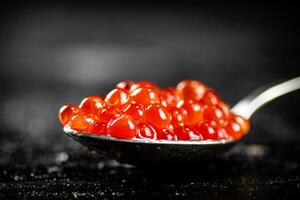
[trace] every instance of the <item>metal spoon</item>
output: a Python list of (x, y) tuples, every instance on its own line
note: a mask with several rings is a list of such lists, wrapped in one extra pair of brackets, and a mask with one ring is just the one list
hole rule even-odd
[[(134, 139), (119, 139), (107, 136), (96, 135), (79, 132), (73, 130), (69, 127), (65, 125), (64, 132), (70, 137), (86, 146), (90, 149), (95, 150), (100, 153), (116, 159), (122, 162), (137, 164), (153, 163), (158, 161), (163, 162), (194, 161), (208, 157), (215, 156), (223, 153), (230, 149), (238, 140), (229, 139), (225, 140), (218, 140), (214, 141), (210, 140), (200, 141), (178, 141), (156, 140)], [(300, 77), (295, 78), (274, 86), (260, 92), (256, 91), (245, 97), (234, 106), (231, 111), (247, 119), (251, 117), (257, 109), (261, 108), (262, 106), (278, 97), (293, 91), (300, 89)]]

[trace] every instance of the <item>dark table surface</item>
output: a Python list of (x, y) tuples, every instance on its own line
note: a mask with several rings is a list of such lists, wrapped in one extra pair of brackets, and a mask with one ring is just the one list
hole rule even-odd
[(300, 74), (297, 48), (296, 19), (296, 9), (293, 5), (251, 6), (229, 6), (224, 7), (163, 4), (164, 5), (117, 6), (97, 4), (77, 4), (72, 6), (60, 3), (36, 4), (1, 7), (1, 16), (0, 105), (0, 199), (16, 198), (31, 199), (67, 199), (86, 198), (121, 199), (164, 199), (168, 198), (207, 199), (287, 199), (300, 195), (300, 173), (299, 92), (292, 93), (273, 102), (254, 115), (250, 132), (240, 143), (224, 156), (188, 165), (184, 163), (170, 166), (160, 166), (134, 167), (122, 164), (89, 151), (63, 134), (62, 128), (57, 119), (57, 109), (66, 102), (78, 104), (83, 97), (94, 93), (104, 94), (122, 79), (151, 80), (162, 86), (173, 85), (185, 78), (200, 79), (217, 90), (223, 98), (232, 105), (249, 92), (265, 84), (276, 83), (292, 78)]

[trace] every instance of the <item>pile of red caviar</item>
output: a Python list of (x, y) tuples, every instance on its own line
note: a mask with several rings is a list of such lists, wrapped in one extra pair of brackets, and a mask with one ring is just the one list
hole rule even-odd
[(199, 81), (193, 80), (182, 80), (176, 87), (164, 88), (160, 88), (152, 82), (146, 81), (135, 82), (133, 81), (124, 81), (117, 84), (115, 88), (107, 94), (105, 98), (98, 96), (90, 96), (83, 99), (79, 106), (71, 104), (67, 104), (61, 107), (59, 111), (59, 119), (62, 124), (70, 127), (71, 129), (89, 134), (106, 135), (118, 138), (130, 139), (133, 138), (167, 140), (208, 140), (231, 139), (238, 139), (248, 132), (249, 128), (249, 121), (241, 117), (230, 112), (229, 106), (219, 98), (216, 92)]

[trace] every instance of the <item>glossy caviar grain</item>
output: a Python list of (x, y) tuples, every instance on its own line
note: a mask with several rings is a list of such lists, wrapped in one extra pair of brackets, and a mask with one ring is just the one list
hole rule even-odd
[(107, 133), (106, 129), (106, 125), (105, 123), (101, 123), (95, 122), (97, 123), (94, 123), (90, 126), (89, 131), (89, 133), (100, 135), (106, 135)]
[(216, 123), (216, 126), (221, 127), (223, 127), (224, 126), (226, 121), (225, 120), (225, 115), (221, 108), (220, 108), (217, 106), (212, 105), (208, 105), (204, 110), (204, 116), (203, 116), (206, 122), (208, 122), (212, 121)]
[(170, 114), (171, 112), (172, 119), (171, 124), (172, 124), (174, 128), (181, 126), (184, 126), (184, 123), (183, 119), (185, 114), (186, 116), (186, 110), (180, 108), (174, 107), (173, 107), (169, 109)]
[(157, 138), (160, 140), (176, 140), (178, 139), (177, 136), (174, 131), (167, 129), (162, 129), (164, 130), (160, 130), (157, 134)]
[(208, 140), (239, 139), (249, 131), (250, 125), (249, 121), (237, 115), (231, 113), (229, 105), (220, 98), (216, 92), (206, 86), (202, 82), (195, 80), (184, 80), (178, 83), (176, 87), (161, 88), (149, 81), (140, 81), (138, 82), (129, 80), (118, 83), (115, 88), (108, 93), (104, 100), (99, 96), (90, 96), (83, 99), (79, 106), (71, 104), (67, 104), (61, 107), (59, 111), (59, 119), (62, 124), (78, 131), (99, 135), (110, 135), (108, 136), (124, 139), (130, 139), (135, 138), (142, 139), (175, 140)]
[(130, 95), (132, 103), (133, 102), (135, 102), (146, 106), (151, 104), (158, 103), (159, 103), (159, 99), (157, 93), (156, 94), (152, 88), (147, 88), (147, 87), (145, 88), (137, 88), (132, 91)]
[(139, 138), (155, 139), (157, 139), (157, 133), (154, 127), (149, 124), (144, 124), (139, 126), (139, 130), (138, 133), (136, 137)]
[(129, 139), (135, 137), (137, 133), (137, 126), (134, 120), (131, 116), (127, 115), (121, 115), (110, 120), (107, 125), (107, 133), (112, 136), (118, 138)]
[(136, 120), (141, 122), (144, 121), (144, 110), (145, 110), (143, 105), (142, 104), (138, 104), (138, 103), (133, 102), (129, 104), (125, 107), (124, 106), (123, 113), (131, 116)]
[(171, 115), (162, 105), (158, 104), (152, 104), (146, 108), (144, 115), (145, 121), (147, 122), (159, 130), (161, 130), (165, 128), (168, 128), (171, 122), (172, 117)]
[(245, 120), (245, 119), (238, 115), (233, 115), (232, 117), (234, 121), (238, 123), (241, 127), (243, 133), (247, 133), (249, 130), (250, 129), (250, 125), (249, 120)]
[(176, 133), (178, 140), (200, 140), (202, 136), (203, 135), (201, 135), (195, 131), (189, 128), (181, 126), (180, 126), (176, 128), (174, 132)]
[(90, 96), (85, 98), (81, 101), (81, 102), (79, 106), (83, 112), (90, 113), (97, 113), (102, 110), (102, 109), (104, 106), (104, 102), (102, 98), (98, 96)]
[(192, 126), (203, 122), (203, 117), (204, 105), (198, 102), (191, 100), (180, 100), (182, 101), (178, 102), (177, 107), (181, 109), (181, 113), (183, 116), (183, 120), (184, 124), (189, 125), (187, 126)]
[(99, 115), (95, 115), (97, 121), (99, 122), (106, 123), (111, 119), (115, 117), (120, 115), (122, 113), (115, 107), (107, 106), (103, 109), (102, 109), (100, 113), (97, 114)]
[(177, 103), (179, 100), (179, 96), (177, 96), (176, 92), (176, 88), (171, 87), (171, 88), (162, 89), (160, 90), (158, 96), (159, 94), (159, 98), (161, 103), (164, 107), (175, 107)]
[(204, 104), (209, 105), (217, 105), (220, 100), (218, 96), (214, 91), (210, 90), (209, 90), (207, 91), (206, 91), (202, 99), (201, 100)]
[(205, 124), (200, 125), (199, 129), (196, 130), (201, 134), (201, 135), (204, 139), (217, 140), (218, 138), (218, 133), (216, 129), (211, 125), (207, 123), (203, 123)]
[(129, 93), (125, 89), (121, 89), (118, 88), (114, 89), (112, 91), (108, 93), (105, 99), (105, 103), (109, 106), (119, 106), (119, 107), (126, 104), (129, 100)]
[(206, 89), (206, 88), (203, 83), (199, 82), (201, 81), (191, 80), (184, 80), (177, 84), (176, 91), (179, 96), (183, 99), (189, 99), (197, 101), (201, 99), (205, 93)]
[(225, 129), (229, 135), (231, 135), (234, 139), (238, 139), (242, 137), (243, 133), (240, 123), (239, 125), (234, 119), (230, 119), (228, 122), (228, 123)]
[(72, 117), (79, 112), (79, 108), (76, 106), (72, 104), (67, 104), (63, 106), (62, 106), (59, 111), (59, 118), (60, 122), (64, 125), (68, 124)]
[(70, 122), (70, 127), (75, 130), (80, 131), (84, 131), (89, 130), (89, 129), (94, 122), (95, 122), (93, 117), (89, 115), (82, 113), (81, 113), (73, 116)]

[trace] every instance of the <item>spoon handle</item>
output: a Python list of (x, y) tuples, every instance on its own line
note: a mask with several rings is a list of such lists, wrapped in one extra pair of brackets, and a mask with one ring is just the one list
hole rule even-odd
[(300, 89), (300, 76), (284, 82), (271, 87), (258, 93), (254, 92), (247, 96), (241, 100), (232, 108), (232, 112), (233, 112), (247, 119), (249, 119), (253, 114), (253, 113), (267, 103), (277, 98), (278, 97), (293, 91)]

